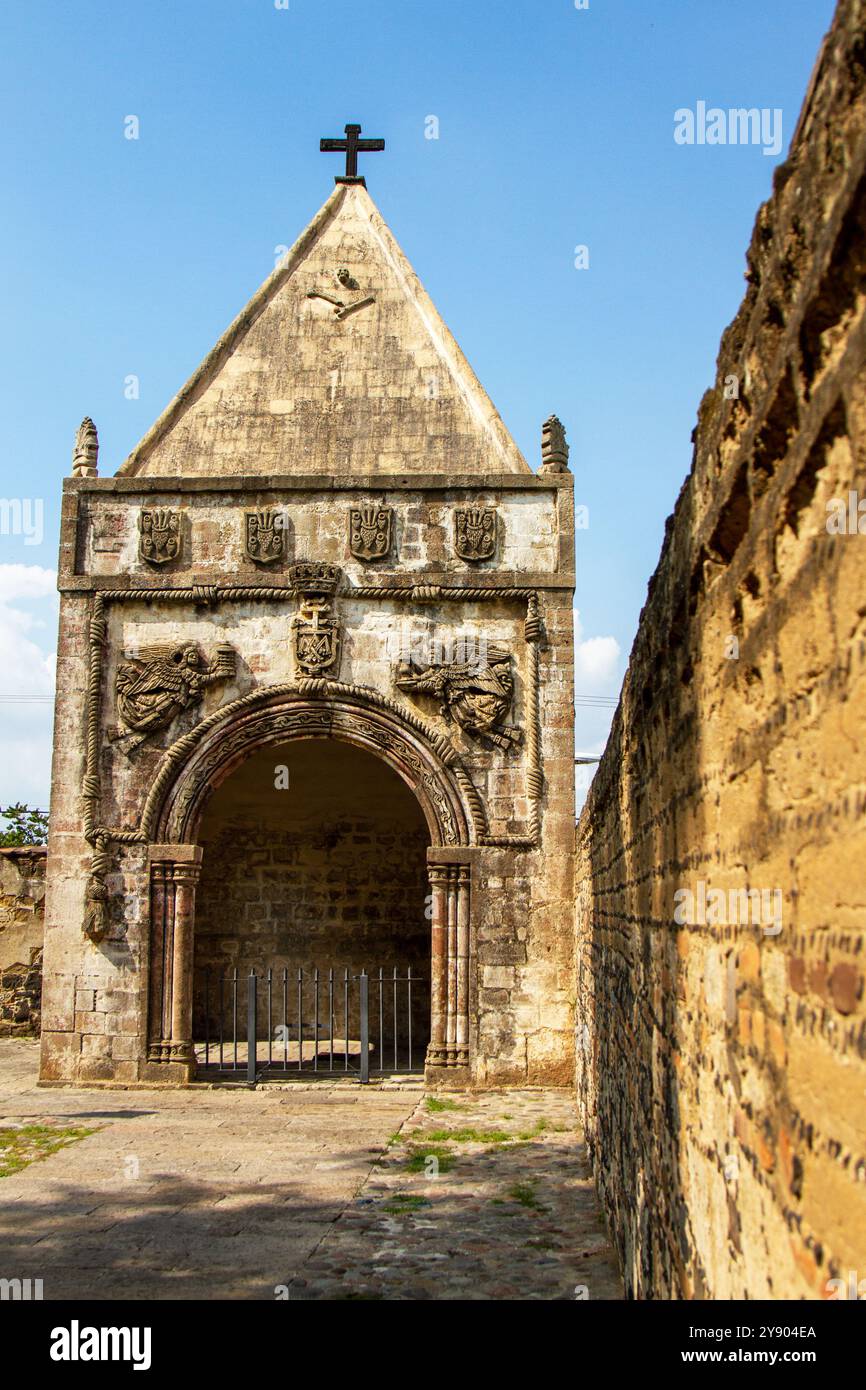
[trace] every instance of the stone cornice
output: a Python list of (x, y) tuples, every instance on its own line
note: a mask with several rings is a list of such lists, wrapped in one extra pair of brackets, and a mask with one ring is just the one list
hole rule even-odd
[[(171, 585), (154, 580), (143, 582), (148, 576), (105, 576), (61, 575), (57, 586), (61, 593), (100, 594), (113, 602), (193, 602), (209, 605), (212, 593), (219, 600), (278, 602), (291, 599), (295, 592), (287, 575), (269, 575), (259, 583), (247, 572), (221, 572), (218, 580), (204, 574), (195, 577), (186, 585)], [(340, 596), (346, 600), (368, 598), (409, 602), (430, 602), (432, 597), (415, 597), (417, 591), (435, 588), (441, 590), (435, 597), (444, 601), (472, 602), (488, 599), (524, 597), (531, 591), (560, 591), (571, 594), (575, 586), (575, 575), (571, 573), (517, 572), (511, 571), (459, 574), (449, 571), (420, 570), (408, 581), (404, 570), (373, 585), (345, 585)]]
[(228, 475), (208, 477), (175, 477), (124, 475), (102, 478), (63, 478), (64, 493), (168, 494), (235, 493), (247, 500), (250, 492), (345, 492), (430, 491), (437, 492), (466, 491), (474, 496), (500, 490), (553, 492), (573, 490), (574, 480), (572, 473), (525, 474), (513, 473), (492, 473), (484, 477), (468, 474), (372, 474), (342, 478), (320, 475)]

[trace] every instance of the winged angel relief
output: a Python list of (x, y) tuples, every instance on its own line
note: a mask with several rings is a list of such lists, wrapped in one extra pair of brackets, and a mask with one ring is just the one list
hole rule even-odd
[(440, 712), (447, 719), (451, 719), (467, 733), (507, 750), (520, 743), (522, 739), (521, 730), (504, 722), (511, 708), (514, 688), (510, 654), (503, 648), (488, 643), (484, 658), (474, 661), (445, 663), (418, 670), (410, 663), (400, 663), (395, 674), (395, 684), (401, 689), (414, 695), (421, 694), (433, 696), (441, 701)]
[(187, 642), (174, 646), (156, 646), (142, 648), (138, 657), (121, 663), (116, 676), (115, 691), (117, 714), (123, 725), (112, 737), (121, 742), (127, 755), (136, 748), (152, 733), (166, 727), (184, 710), (200, 702), (208, 685), (235, 677), (236, 654), (229, 644), (218, 644), (215, 658), (206, 665), (196, 642)]

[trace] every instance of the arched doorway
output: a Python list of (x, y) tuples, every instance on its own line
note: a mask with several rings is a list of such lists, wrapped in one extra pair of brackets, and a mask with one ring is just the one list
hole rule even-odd
[[(273, 783), (276, 766), (286, 766), (291, 787), (291, 764), (285, 749), (300, 744), (340, 744), (369, 755), (397, 776), (419, 808), (426, 826), (429, 911), (429, 1034), (425, 1069), (431, 1084), (449, 1083), (462, 1084), (471, 1077), (470, 998), (474, 998), (473, 927), (470, 899), (475, 846), (484, 824), (479, 801), (452, 745), (417, 718), (374, 691), (313, 678), (298, 685), (274, 686), (250, 693), (216, 712), (170, 748), (158, 769), (144, 808), (141, 826), (149, 841), (150, 925), (147, 960), (148, 1058), (160, 1080), (182, 1081), (194, 1075), (194, 947), (197, 900), (205, 853), (203, 834), (212, 800), (239, 769), (259, 756)], [(414, 809), (410, 824), (419, 826)], [(220, 834), (216, 821), (210, 833)]]
[(386, 762), (354, 746), (331, 740), (306, 740), (262, 749), (233, 771), (209, 798), (198, 826), (202, 865), (197, 891), (194, 942), (193, 1038), (199, 1068), (229, 1069), (235, 1059), (231, 1044), (238, 1014), (246, 1058), (250, 971), (258, 976), (256, 1017), (260, 1056), (272, 1075), (278, 1070), (354, 1070), (360, 1049), (358, 980), (363, 970), (370, 976), (369, 1013), (374, 1068), (407, 1070), (423, 1067), (430, 1036), (429, 994), (431, 946), (426, 820), (414, 795)]

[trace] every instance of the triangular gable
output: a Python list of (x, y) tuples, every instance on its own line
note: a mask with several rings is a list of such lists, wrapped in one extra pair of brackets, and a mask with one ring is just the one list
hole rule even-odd
[(338, 185), (319, 213), (119, 470), (120, 474), (156, 476), (297, 475), (351, 476), (435, 473), (485, 475), (531, 471), (363, 185)]

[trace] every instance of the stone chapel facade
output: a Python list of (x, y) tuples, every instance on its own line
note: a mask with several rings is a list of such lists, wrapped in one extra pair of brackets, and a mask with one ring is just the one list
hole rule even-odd
[(418, 962), (430, 978), (426, 1076), (431, 1085), (570, 1083), (573, 1075), (573, 489), (564, 434), (555, 416), (544, 426), (539, 470), (529, 468), (358, 178), (345, 179), (113, 478), (98, 477), (96, 429), (85, 420), (64, 489), (59, 578), (61, 605), (46, 914), (41, 1078), (47, 1083), (183, 1084), (196, 1076), (196, 966)]

